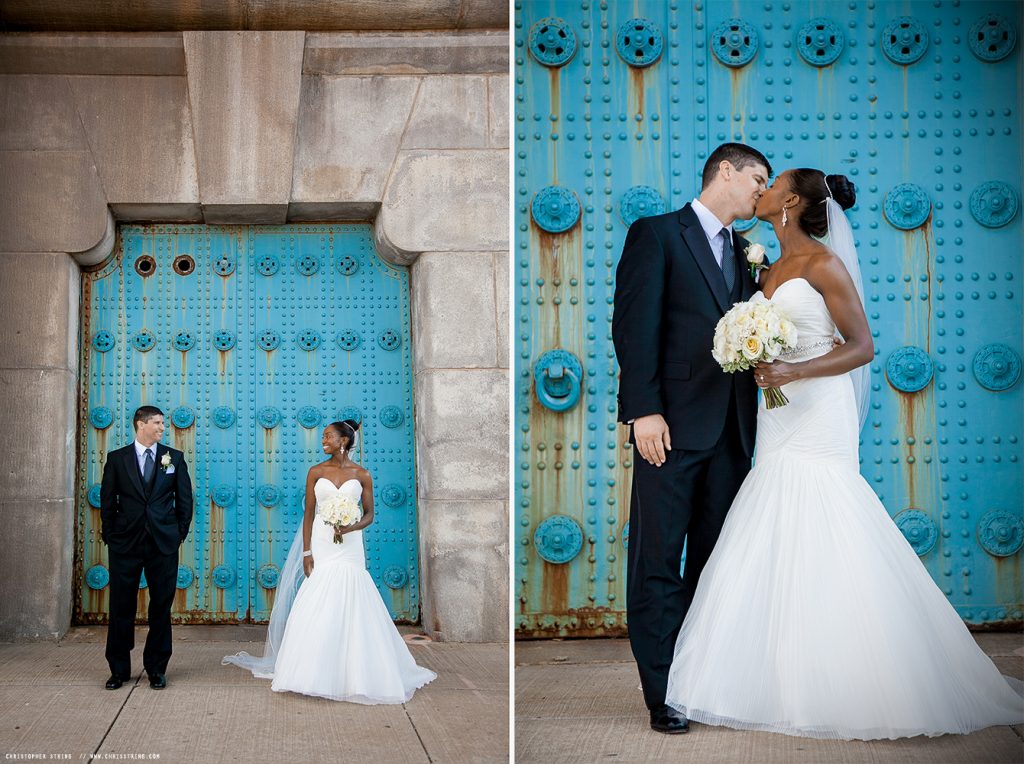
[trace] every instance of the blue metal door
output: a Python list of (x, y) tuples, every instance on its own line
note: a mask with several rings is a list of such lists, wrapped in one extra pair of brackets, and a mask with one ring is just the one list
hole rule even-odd
[[(745, 141), (764, 151), (777, 170), (805, 165), (847, 174), (858, 186), (858, 204), (851, 213), (865, 277), (868, 315), (876, 341), (871, 415), (861, 436), (862, 472), (963, 619), (978, 624), (1021, 621), (1022, 451), (1024, 408), (1019, 380), (1022, 337), (1020, 193), (1020, 4), (1008, 2), (687, 2), (648, 0), (571, 3), (551, 0), (516, 3), (515, 39), (516, 399), (516, 559), (517, 631), (522, 637), (623, 634), (631, 450), (616, 420), (617, 369), (610, 335), (615, 269), (628, 225), (637, 218), (681, 207), (699, 192), (699, 174), (711, 149), (725, 141)], [(736, 227), (778, 255), (770, 228), (743, 220)]]
[[(332, 420), (361, 420), (362, 445), (355, 457), (373, 473), (375, 485), (375, 521), (364, 535), (368, 568), (395, 620), (417, 622), (419, 610), (408, 270), (385, 264), (375, 253), (369, 224), (275, 227), (125, 226), (113, 257), (95, 272), (83, 274), (82, 405), (80, 414), (77, 542), (78, 622), (105, 621), (107, 588), (106, 549), (99, 540), (99, 483), (107, 453), (133, 440), (132, 413), (142, 403), (161, 406), (168, 424), (164, 442), (183, 451), (192, 473), (196, 502), (192, 532), (181, 550), (174, 618), (186, 622), (267, 621), (281, 566), (302, 518), (306, 471), (322, 458), (321, 429)], [(145, 583), (139, 599), (140, 616), (146, 611)]]

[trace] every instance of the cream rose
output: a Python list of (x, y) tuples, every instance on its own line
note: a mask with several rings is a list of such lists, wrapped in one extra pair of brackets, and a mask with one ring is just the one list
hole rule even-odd
[(745, 249), (745, 253), (747, 262), (754, 265), (761, 265), (764, 261), (766, 253), (764, 246), (758, 243), (753, 243)]

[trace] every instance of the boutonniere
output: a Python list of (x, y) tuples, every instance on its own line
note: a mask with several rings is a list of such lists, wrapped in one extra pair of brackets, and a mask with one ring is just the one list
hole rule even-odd
[(750, 274), (752, 279), (756, 279), (759, 271), (767, 269), (769, 267), (765, 260), (766, 251), (763, 245), (757, 243), (753, 243), (745, 248), (744, 253), (750, 268)]
[(169, 452), (165, 452), (161, 458), (160, 465), (162, 471), (166, 473), (168, 469), (171, 465), (171, 456)]

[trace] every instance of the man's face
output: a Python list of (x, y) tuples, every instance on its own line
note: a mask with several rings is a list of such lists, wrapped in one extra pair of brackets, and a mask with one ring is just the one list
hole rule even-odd
[(161, 414), (149, 417), (148, 421), (143, 421), (139, 422), (136, 431), (138, 441), (144, 445), (151, 445), (161, 439), (165, 429), (164, 418)]
[(733, 169), (731, 176), (731, 196), (736, 205), (742, 219), (748, 219), (754, 216), (754, 212), (760, 197), (767, 190), (768, 172), (763, 165), (757, 163), (747, 165), (740, 170)]

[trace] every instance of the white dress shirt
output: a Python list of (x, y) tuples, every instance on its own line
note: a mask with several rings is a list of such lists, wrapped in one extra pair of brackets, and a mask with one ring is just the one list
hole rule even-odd
[[(136, 440), (135, 439), (134, 445), (137, 458), (137, 462), (140, 476), (144, 476), (145, 458), (145, 454), (147, 447), (143, 445)], [(148, 447), (152, 451), (152, 455), (154, 467), (156, 466), (156, 442), (153, 445)]]
[(696, 198), (691, 201), (691, 206), (697, 216), (709, 242), (717, 263), (720, 268), (722, 267), (724, 242), (720, 235), (722, 228), (726, 228), (731, 239), (733, 234), (732, 225), (726, 226), (703, 204)]

